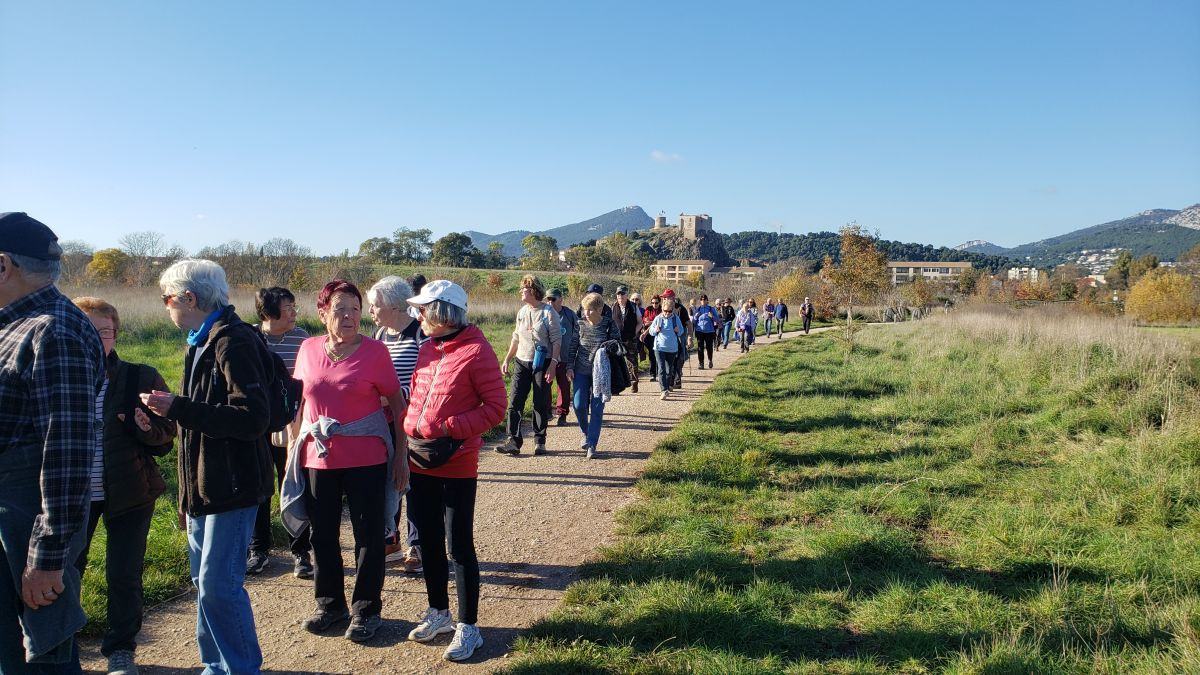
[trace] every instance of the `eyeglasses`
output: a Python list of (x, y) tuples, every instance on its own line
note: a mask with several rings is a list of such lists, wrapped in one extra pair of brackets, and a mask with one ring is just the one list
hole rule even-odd
[(116, 333), (115, 329), (108, 328), (106, 329), (100, 329), (97, 331), (101, 338), (111, 338), (115, 337)]

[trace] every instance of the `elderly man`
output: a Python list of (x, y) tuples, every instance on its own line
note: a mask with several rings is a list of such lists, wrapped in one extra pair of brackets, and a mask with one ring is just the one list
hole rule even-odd
[(577, 330), (579, 316), (562, 302), (564, 292), (560, 289), (551, 289), (547, 294), (546, 299), (551, 308), (558, 314), (563, 337), (560, 349), (562, 359), (556, 366), (555, 378), (558, 389), (555, 404), (555, 412), (557, 416), (557, 426), (566, 426), (568, 413), (572, 398), (570, 381), (567, 374), (574, 364), (575, 355), (572, 349), (571, 341)]
[(636, 305), (629, 300), (627, 287), (621, 285), (616, 289), (616, 302), (609, 308), (610, 314), (617, 326), (621, 334), (621, 341), (625, 344), (627, 366), (631, 383), (631, 392), (638, 393), (638, 345), (637, 335), (640, 327), (641, 316)]
[(81, 673), (74, 635), (87, 621), (80, 606), (80, 576), (73, 564), (84, 547), (90, 492), (90, 468), (98, 440), (96, 400), (105, 373), (101, 339), (86, 315), (56, 289), (62, 251), (53, 232), (45, 225), (23, 213), (0, 213), (0, 673)]

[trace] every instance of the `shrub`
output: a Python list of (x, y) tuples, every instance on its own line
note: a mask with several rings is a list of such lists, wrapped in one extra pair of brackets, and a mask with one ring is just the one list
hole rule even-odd
[(1155, 323), (1183, 323), (1200, 319), (1200, 285), (1195, 278), (1189, 277), (1170, 269), (1158, 268), (1146, 273), (1137, 281), (1129, 292), (1126, 302), (1126, 312), (1132, 317), (1142, 322)]

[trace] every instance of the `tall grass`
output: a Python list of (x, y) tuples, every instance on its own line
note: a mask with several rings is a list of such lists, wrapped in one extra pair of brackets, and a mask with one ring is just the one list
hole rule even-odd
[(509, 672), (728, 672), (867, 673), (1200, 672), (1200, 421), (1195, 400), (1200, 378), (1200, 352), (1180, 341), (1129, 331), (1123, 324), (1068, 316), (969, 312), (908, 324), (864, 329), (849, 360), (829, 336), (792, 341), (757, 351), (728, 370), (656, 452), (639, 486), (644, 499), (620, 513), (620, 539), (584, 570), (584, 580), (569, 588), (562, 608), (519, 641), (521, 653)]

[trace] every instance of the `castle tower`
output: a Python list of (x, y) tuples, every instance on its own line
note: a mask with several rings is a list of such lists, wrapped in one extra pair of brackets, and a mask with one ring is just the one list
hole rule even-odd
[(707, 214), (702, 214), (690, 215), (680, 213), (680, 229), (686, 239), (691, 240), (695, 240), (701, 237), (706, 232), (712, 232), (712, 218)]

